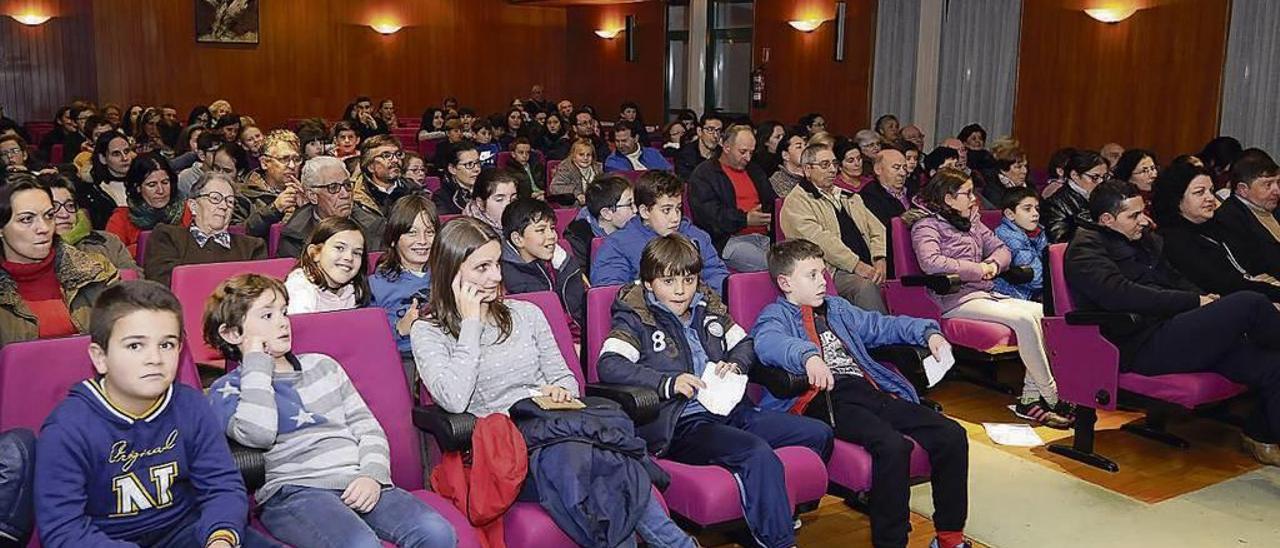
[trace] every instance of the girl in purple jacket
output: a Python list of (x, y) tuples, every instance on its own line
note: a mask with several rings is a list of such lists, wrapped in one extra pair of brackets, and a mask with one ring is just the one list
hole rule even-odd
[[(963, 318), (1003, 324), (1015, 332), (1020, 358), (1027, 368), (1022, 395), (1015, 409), (1017, 415), (1037, 423), (1056, 428), (1067, 428), (1075, 421), (1070, 405), (1059, 400), (1056, 384), (1050, 371), (1041, 324), (1043, 309), (1040, 303), (1010, 297), (994, 291), (994, 278), (1009, 267), (1011, 255), (1006, 246), (980, 221), (973, 181), (965, 173), (945, 167), (932, 177), (919, 195), (925, 211), (911, 227), (912, 245), (921, 268), (927, 274), (958, 275), (962, 283), (958, 290), (944, 295), (930, 293), (943, 312), (944, 319)], [(908, 214), (903, 220), (910, 223)]]

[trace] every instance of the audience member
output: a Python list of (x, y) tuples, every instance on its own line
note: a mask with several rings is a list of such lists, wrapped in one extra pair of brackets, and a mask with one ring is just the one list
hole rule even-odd
[(332, 132), (333, 144), (333, 155), (341, 160), (346, 160), (360, 154), (358, 147), (361, 141), (361, 137), (352, 123), (346, 120), (342, 120), (334, 124)]
[(1099, 153), (1106, 162), (1108, 167), (1108, 173), (1114, 167), (1126, 150), (1123, 146), (1114, 142), (1108, 142), (1100, 147)]
[(481, 119), (473, 124), (473, 128), (472, 137), (474, 141), (476, 149), (480, 156), (480, 160), (483, 167), (492, 167), (496, 166), (497, 155), (501, 150), (501, 145), (494, 141), (493, 128), (488, 120)]
[[(141, 277), (142, 270), (135, 261), (135, 256), (116, 235), (104, 230), (93, 230), (85, 212), (78, 207), (75, 195), (75, 182), (63, 174), (41, 176), (38, 180), (41, 186), (49, 190), (52, 201), (51, 215), (55, 231), (62, 242), (86, 253), (96, 253), (104, 257), (119, 270), (132, 270)], [(14, 184), (17, 180), (11, 180), (9, 184)]]
[(751, 272), (765, 270), (775, 203), (777, 199), (765, 175), (750, 160), (756, 146), (753, 130), (747, 125), (734, 125), (723, 133), (719, 158), (705, 161), (695, 169), (689, 178), (689, 200), (694, 222), (709, 234), (728, 267), (740, 272)]
[(1071, 240), (1078, 225), (1092, 220), (1089, 216), (1088, 199), (1092, 190), (1106, 179), (1108, 166), (1103, 158), (1096, 152), (1084, 150), (1076, 153), (1066, 166), (1066, 184), (1062, 192), (1056, 192), (1045, 200), (1042, 209), (1042, 223), (1045, 227), (1050, 243), (1066, 242)]
[(530, 112), (546, 112), (552, 109), (551, 103), (545, 98), (544, 89), (541, 84), (534, 84), (531, 89), (529, 98), (525, 102), (526, 110)]
[(355, 202), (353, 198), (353, 185), (344, 164), (335, 158), (326, 155), (307, 161), (302, 168), (301, 185), (304, 190), (304, 204), (298, 207), (282, 226), (276, 253), (278, 257), (299, 257), (307, 241), (320, 222), (331, 217), (348, 218), (360, 226), (368, 251), (378, 251), (385, 220), (379, 212), (362, 203)]
[(402, 358), (409, 358), (406, 372), (415, 395), (417, 388), (417, 371), (412, 362), (412, 354), (409, 336), (411, 327), (421, 316), (420, 312), (430, 301), (431, 274), (427, 267), (430, 254), (439, 226), (434, 203), (423, 194), (411, 194), (396, 201), (387, 217), (386, 226), (381, 242), (385, 250), (370, 278), (371, 305), (383, 309), (386, 313)]
[(925, 150), (925, 144), (924, 133), (918, 126), (912, 125), (908, 125), (901, 130), (901, 134), (902, 140), (915, 144), (920, 151)]
[(524, 197), (513, 202), (502, 212), (502, 247), (501, 262), (503, 286), (508, 294), (516, 294), (549, 291), (556, 294), (570, 321), (570, 329), (577, 343), (585, 333), (587, 284), (581, 262), (558, 244), (555, 211), (546, 202)]
[(758, 125), (755, 134), (757, 147), (752, 156), (752, 161), (764, 174), (771, 175), (777, 171), (782, 161), (779, 148), (786, 133), (786, 127), (774, 120), (767, 120)]
[(89, 180), (83, 180), (76, 193), (82, 207), (86, 210), (95, 229), (103, 229), (117, 207), (127, 207), (126, 175), (135, 157), (134, 151), (128, 139), (121, 134), (113, 132), (102, 135), (95, 143)]
[(141, 156), (155, 153), (167, 156), (172, 156), (173, 152), (172, 148), (164, 141), (160, 131), (161, 115), (158, 109), (152, 107), (144, 110), (140, 116), (131, 136), (133, 140), (136, 153)]
[(1144, 204), (1134, 185), (1116, 180), (1102, 184), (1090, 195), (1089, 208), (1096, 223), (1080, 227), (1067, 249), (1065, 259), (1065, 276), (1078, 311), (1107, 311), (1131, 315), (1129, 325), (1104, 326), (1100, 333), (1119, 349), (1120, 370), (1149, 376), (1176, 373), (1213, 372), (1257, 390), (1261, 399), (1245, 422), (1242, 435), (1245, 448), (1263, 464), (1280, 465), (1280, 358), (1275, 342), (1280, 341), (1280, 315), (1266, 297), (1249, 290), (1221, 297), (1206, 292), (1186, 279), (1163, 258), (1161, 238), (1149, 231), (1150, 221), (1143, 212)]
[(438, 215), (452, 215), (461, 214), (463, 210), (473, 200), (473, 191), (477, 177), (481, 172), (481, 164), (478, 153), (469, 141), (463, 141), (449, 148), (451, 153), (447, 161), (447, 174), (442, 180), (441, 190), (434, 195)]
[(890, 144), (896, 146), (902, 138), (902, 134), (900, 128), (900, 123), (897, 117), (892, 114), (885, 114), (876, 119), (874, 125), (874, 130), (879, 134), (882, 141)]
[(318, 223), (298, 256), (298, 263), (285, 279), (284, 287), (287, 291), (287, 309), (289, 314), (335, 311), (366, 306), (370, 299), (370, 291), (366, 273), (368, 256), (362, 227), (346, 217), (329, 217)]
[(328, 147), (331, 140), (331, 136), (325, 121), (318, 118), (310, 118), (301, 122), (297, 129), (297, 134), (303, 161), (319, 156), (328, 154)]
[(264, 239), (269, 232), (270, 226), (281, 221), (303, 203), (305, 193), (297, 179), (302, 163), (296, 134), (286, 130), (272, 130), (262, 146), (261, 167), (250, 172), (236, 189), (236, 200), (232, 223), (245, 225), (247, 234)]
[(1232, 165), (1229, 176), (1234, 192), (1233, 196), (1225, 200), (1215, 212), (1212, 221), (1224, 243), (1230, 246), (1240, 264), (1249, 272), (1280, 273), (1280, 222), (1277, 218), (1276, 207), (1280, 200), (1280, 166), (1265, 152), (1255, 147), (1244, 151)]
[(656, 149), (644, 146), (639, 139), (642, 134), (635, 122), (620, 121), (613, 127), (616, 150), (608, 156), (604, 163), (603, 168), (606, 172), (613, 171), (643, 171), (652, 169), (667, 170), (672, 170), (672, 166), (662, 154)]
[(589, 139), (579, 137), (573, 142), (570, 155), (566, 160), (559, 163), (548, 186), (548, 201), (565, 206), (580, 206), (585, 203), (585, 188), (596, 177), (603, 173), (603, 165), (596, 160), (595, 149)]
[(350, 123), (359, 135), (361, 140), (367, 139), (376, 135), (388, 134), (389, 130), (385, 123), (376, 116), (371, 98), (364, 96), (360, 96), (353, 101), (348, 115), (343, 118)]
[(986, 150), (987, 132), (980, 124), (975, 123), (963, 127), (957, 136), (962, 143), (966, 151), (965, 165), (967, 169), (980, 171), (990, 169), (995, 162), (990, 151)]
[[(936, 536), (931, 547), (968, 548), (963, 532), (968, 512), (968, 437), (963, 426), (921, 403), (916, 389), (898, 370), (880, 364), (866, 352), (868, 348), (897, 344), (927, 347), (935, 359), (942, 359), (950, 347), (936, 322), (866, 311), (841, 298), (827, 296), (824, 272), (824, 252), (819, 246), (802, 239), (781, 243), (770, 250), (770, 275), (782, 294), (762, 311), (751, 333), (762, 366), (779, 368), (811, 378), (809, 391), (797, 398), (779, 400), (766, 392), (762, 407), (769, 410), (799, 412), (811, 418), (832, 420), (835, 436), (864, 448), (872, 455), (870, 513), (873, 546), (906, 546), (910, 529), (910, 464), (914, 443), (919, 443), (929, 458)], [(827, 397), (816, 397), (821, 390)]]
[(1042, 198), (1047, 199), (1052, 195), (1068, 181), (1066, 172), (1067, 166), (1073, 156), (1078, 152), (1077, 149), (1070, 147), (1065, 147), (1057, 150), (1051, 155), (1046, 171), (1047, 175), (1047, 180), (1041, 194)]
[(353, 199), (379, 215), (384, 217), (394, 202), (401, 197), (418, 189), (403, 178), (403, 171), (405, 154), (398, 139), (390, 135), (377, 135), (363, 140), (360, 146), (359, 172), (353, 174), (351, 179), (354, 185)]
[(675, 173), (681, 177), (687, 179), (698, 165), (704, 161), (713, 157), (718, 153), (721, 134), (725, 126), (724, 119), (717, 113), (708, 113), (703, 115), (697, 128), (697, 136), (695, 140), (689, 142), (682, 146), (675, 156)]
[(37, 175), (55, 173), (57, 169), (46, 165), (38, 159), (29, 157), (27, 150), (27, 144), (19, 135), (7, 134), (0, 137), (0, 169), (0, 178), (9, 174), (18, 173), (29, 173)]
[(189, 126), (182, 129), (175, 142), (177, 143), (174, 149), (175, 156), (170, 160), (170, 164), (176, 173), (179, 173), (195, 164), (198, 159), (196, 151), (199, 150), (198, 143), (199, 136), (207, 132), (206, 128), (195, 126)]
[(496, 233), (502, 229), (503, 212), (518, 196), (517, 182), (512, 174), (508, 171), (490, 167), (482, 169), (476, 180), (471, 200), (462, 211), (462, 215), (478, 219), (491, 227)]
[(179, 265), (266, 259), (266, 244), (260, 238), (228, 233), (235, 198), (232, 179), (224, 174), (210, 172), (203, 175), (193, 186), (187, 202), (192, 214), (192, 224), (189, 228), (165, 224), (157, 225), (150, 236), (144, 259), (144, 267), (147, 279), (169, 285), (172, 270)]
[(780, 162), (776, 170), (769, 177), (768, 181), (774, 194), (780, 197), (784, 197), (804, 178), (804, 174), (801, 163), (801, 155), (806, 145), (805, 137), (791, 129), (786, 129), (777, 147), (777, 152)]
[(510, 159), (506, 167), (518, 181), (519, 193), (522, 198), (531, 197), (537, 199), (545, 199), (547, 186), (545, 165), (541, 161), (541, 154), (534, 155), (532, 145), (528, 138), (522, 136), (516, 138), (510, 145)]
[(123, 242), (131, 254), (136, 254), (140, 232), (153, 230), (160, 223), (184, 226), (190, 226), (190, 210), (185, 207), (185, 200), (174, 191), (176, 176), (162, 155), (154, 154), (134, 160), (126, 176), (126, 189), (128, 196), (128, 206), (116, 209), (107, 224), (106, 231), (113, 233)]
[(833, 151), (838, 163), (838, 169), (832, 183), (837, 187), (855, 193), (860, 192), (867, 183), (874, 180), (874, 176), (867, 170), (862, 153), (854, 141), (845, 139), (838, 142)]
[(900, 216), (910, 208), (912, 197), (905, 185), (907, 172), (905, 156), (895, 149), (884, 149), (877, 154), (873, 170), (877, 179), (863, 187), (859, 194), (868, 209), (873, 213), (883, 226), (890, 227), (892, 218)]
[(540, 133), (536, 142), (536, 148), (543, 152), (544, 156), (547, 160), (563, 160), (568, 156), (573, 140), (568, 132), (563, 118), (559, 114), (551, 113), (545, 118), (544, 129)]
[(636, 212), (636, 204), (631, 184), (626, 178), (619, 175), (605, 175), (596, 179), (587, 187), (585, 204), (564, 231), (564, 237), (569, 243), (574, 255), (583, 266), (585, 272), (590, 273), (592, 243), (595, 238), (604, 238), (626, 226)]
[(217, 172), (234, 178), (239, 170), (234, 155), (216, 132), (208, 131), (203, 133), (197, 141), (197, 152), (198, 161), (190, 167), (180, 172), (177, 179), (178, 195), (184, 199), (190, 195), (191, 186), (206, 172)]
[(1153, 153), (1142, 149), (1130, 149), (1125, 151), (1115, 163), (1110, 164), (1113, 178), (1129, 182), (1135, 185), (1139, 190), (1148, 209), (1148, 216), (1152, 214), (1150, 209), (1154, 201), (1154, 186), (1159, 172), (1158, 163)]
[(607, 237), (592, 260), (590, 280), (592, 286), (633, 284), (638, 278), (640, 259), (645, 246), (650, 240), (677, 232), (694, 242), (701, 254), (703, 267), (700, 278), (721, 295), (729, 270), (717, 253), (710, 236), (683, 217), (682, 200), (685, 190), (684, 181), (669, 172), (651, 171), (641, 175), (633, 188), (638, 215), (629, 220), (625, 226)]
[(592, 110), (584, 108), (575, 111), (569, 119), (573, 121), (572, 136), (577, 139), (586, 139), (592, 144), (596, 160), (603, 159), (609, 157), (610, 151), (608, 143), (599, 132), (598, 121)]
[(672, 121), (663, 128), (664, 141), (662, 146), (664, 155), (672, 155), (681, 149), (685, 142), (685, 138), (686, 128), (680, 121)]
[(1027, 187), (1028, 168), (1026, 154), (1017, 140), (1006, 138), (995, 141), (991, 148), (991, 167), (978, 172), (985, 182), (982, 188), (983, 209), (1003, 208), (1006, 202), (1005, 195), (1014, 189)]
[(806, 138), (810, 137), (819, 132), (826, 132), (826, 122), (824, 117), (819, 113), (814, 112), (802, 116), (798, 121), (797, 126)]
[(864, 129), (857, 132), (854, 136), (853, 140), (857, 145), (863, 156), (864, 164), (873, 164), (882, 148), (883, 144), (879, 134), (872, 130)]
[(229, 142), (237, 142), (241, 129), (240, 116), (234, 113), (230, 113), (216, 119), (214, 123), (213, 129), (221, 133), (224, 141)]
[(115, 128), (101, 116), (93, 116), (85, 124), (90, 139), (84, 142), (79, 150), (64, 150), (63, 163), (70, 161), (80, 179), (91, 182), (95, 154), (94, 149), (98, 140), (104, 135), (118, 132)]
[(1003, 194), (1002, 219), (1000, 224), (993, 232), (1005, 245), (1011, 253), (1010, 268), (1025, 267), (1032, 269), (1033, 275), (1032, 280), (1022, 283), (1014, 284), (1003, 278), (996, 278), (994, 288), (997, 293), (1029, 301), (1041, 301), (1043, 292), (1043, 257), (1048, 245), (1047, 236), (1039, 222), (1039, 199), (1034, 190), (1024, 186), (1010, 189)]
[(441, 139), (445, 137), (445, 130), (446, 114), (443, 110), (433, 107), (428, 107), (423, 113), (417, 137), (418, 141), (423, 141)]
[(968, 161), (969, 149), (964, 142), (957, 138), (948, 138), (943, 140), (940, 146), (954, 149), (958, 153), (958, 157), (954, 167), (967, 174), (971, 173), (971, 168)]
[[(78, 131), (76, 120), (72, 115), (70, 106), (63, 106), (58, 109), (53, 118), (53, 128), (41, 138), (37, 148), (37, 155), (46, 161), (52, 161), (52, 146), (65, 143), (71, 134)], [(63, 150), (64, 158), (67, 154), (67, 150)]]
[(1228, 183), (1228, 175), (1231, 167), (1243, 152), (1243, 148), (1238, 140), (1233, 137), (1225, 136), (1220, 136), (1209, 141), (1196, 157), (1204, 163), (1205, 168), (1210, 172), (1215, 184), (1215, 189), (1221, 189), (1226, 187)]
[(997, 323), (1006, 326), (1016, 334), (1019, 355), (1026, 369), (1022, 393), (1015, 407), (1015, 414), (1036, 424), (1057, 428), (1069, 428), (1075, 419), (1070, 405), (1059, 399), (1057, 386), (1050, 370), (1041, 323), (1043, 308), (1040, 303), (1009, 297), (994, 291), (994, 278), (1010, 267), (1011, 251), (980, 221), (973, 181), (959, 170), (944, 169), (932, 178), (920, 194), (925, 210), (914, 210), (910, 217), (912, 244), (922, 271), (927, 274), (958, 275), (962, 283), (957, 291), (947, 294), (929, 293), (942, 310), (944, 318), (964, 318)]

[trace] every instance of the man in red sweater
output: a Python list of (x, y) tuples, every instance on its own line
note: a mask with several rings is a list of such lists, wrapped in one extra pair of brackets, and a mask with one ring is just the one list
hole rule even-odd
[(769, 236), (776, 196), (766, 176), (759, 167), (750, 162), (756, 141), (750, 126), (734, 125), (724, 132), (720, 154), (703, 162), (694, 170), (689, 179), (689, 193), (694, 223), (710, 234), (726, 264), (736, 272), (764, 271), (767, 267), (767, 252), (771, 242)]

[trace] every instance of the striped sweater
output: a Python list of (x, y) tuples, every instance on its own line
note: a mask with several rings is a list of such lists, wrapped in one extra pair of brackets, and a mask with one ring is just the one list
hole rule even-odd
[(293, 371), (275, 372), (273, 359), (262, 353), (250, 353), (237, 370), (222, 377), (211, 386), (208, 394), (215, 412), (230, 438), (245, 446), (265, 450), (266, 482), (255, 494), (257, 502), (263, 503), (285, 485), (341, 490), (359, 475), (368, 476), (385, 486), (390, 486), (389, 448), (384, 432), (340, 365), (331, 357), (321, 354), (288, 355)]

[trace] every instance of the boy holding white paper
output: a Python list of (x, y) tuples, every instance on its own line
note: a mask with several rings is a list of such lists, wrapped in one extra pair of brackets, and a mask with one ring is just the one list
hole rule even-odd
[(775, 245), (768, 255), (769, 272), (783, 295), (761, 312), (751, 333), (762, 365), (807, 375), (812, 389), (800, 397), (781, 400), (766, 394), (761, 407), (832, 420), (838, 438), (862, 446), (872, 457), (872, 485), (869, 508), (874, 547), (906, 547), (909, 530), (910, 460), (914, 440), (926, 450), (931, 464), (936, 536), (931, 548), (969, 547), (962, 534), (967, 516), (968, 445), (965, 430), (958, 423), (921, 404), (913, 385), (897, 371), (874, 361), (866, 351), (870, 347), (899, 344), (928, 346), (934, 360), (950, 362), (950, 347), (934, 321), (900, 316), (891, 316), (857, 308), (843, 298), (827, 295), (822, 248), (806, 240), (798, 239)]
[(760, 410), (740, 396), (726, 416), (713, 413), (697, 399), (699, 391), (708, 387), (702, 379), (708, 369), (727, 382), (731, 375), (744, 375), (756, 361), (751, 340), (743, 329), (732, 321), (718, 295), (698, 278), (703, 266), (697, 246), (679, 233), (653, 239), (645, 246), (640, 263), (640, 283), (623, 286), (613, 306), (613, 327), (602, 349), (598, 366), (600, 381), (650, 387), (657, 391), (662, 402), (657, 420), (636, 428), (653, 454), (688, 464), (724, 466), (742, 487), (744, 517), (757, 543), (770, 548), (795, 545), (792, 511), (787, 495), (783, 466), (772, 449), (785, 446), (808, 446), (825, 460), (831, 452), (833, 433), (822, 421), (775, 411)]

